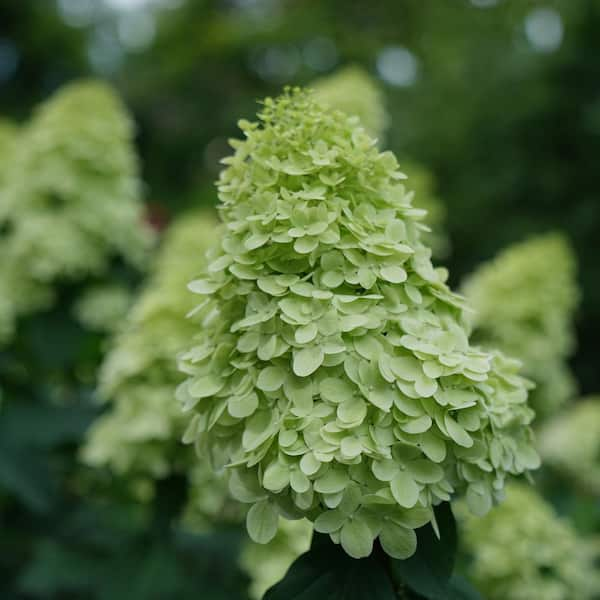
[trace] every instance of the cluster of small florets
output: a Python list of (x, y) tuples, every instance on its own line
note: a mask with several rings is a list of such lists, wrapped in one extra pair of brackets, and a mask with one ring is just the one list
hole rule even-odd
[(0, 162), (0, 186), (4, 185), (4, 180), (8, 175), (18, 135), (18, 130), (16, 126), (9, 121), (0, 118), (0, 155), (2, 159)]
[(522, 360), (525, 374), (537, 384), (529, 402), (540, 416), (550, 415), (575, 394), (576, 384), (565, 361), (574, 348), (574, 315), (579, 296), (576, 282), (575, 259), (567, 241), (560, 234), (547, 234), (510, 247), (489, 263), (483, 265), (466, 282), (464, 292), (475, 311), (472, 316), (476, 339), (496, 347)]
[[(381, 147), (390, 122), (385, 103), (384, 95), (377, 83), (368, 73), (358, 66), (350, 66), (342, 69), (326, 77), (316, 80), (311, 86), (314, 90), (315, 100), (322, 104), (342, 111), (350, 116), (356, 116), (369, 135), (378, 140)], [(449, 249), (449, 241), (444, 232), (445, 208), (435, 193), (433, 177), (425, 168), (413, 161), (402, 161), (402, 171), (408, 176), (413, 197), (412, 203), (415, 207), (425, 209), (427, 213), (421, 222), (431, 228), (431, 232), (423, 231), (422, 238), (423, 242), (432, 249), (433, 257), (438, 258), (446, 256)]]
[(275, 536), (279, 514), (292, 518), (305, 516), (355, 558), (368, 555), (377, 536), (388, 553), (401, 559), (415, 552), (415, 528), (434, 520), (433, 506), (465, 491), (471, 509), (483, 515), (500, 496), (507, 476), (537, 467), (539, 460), (530, 440), (532, 412), (527, 405), (527, 382), (518, 375), (519, 363), (471, 345), (463, 321), (463, 300), (445, 285), (445, 270), (432, 268), (429, 250), (421, 241), (423, 210), (414, 208), (394, 155), (380, 151), (354, 118), (322, 107), (309, 95), (294, 89), (276, 100), (266, 99), (259, 123), (239, 122), (247, 139), (231, 142), (236, 151), (219, 178), (220, 212), (226, 228), (221, 240), (209, 251), (206, 275), (190, 284), (190, 289), (204, 298), (199, 306), (204, 314), (191, 349), (181, 355), (181, 367), (188, 376), (177, 392), (189, 422), (184, 439), (228, 473), (230, 490), (237, 499), (252, 504), (246, 521), (251, 538), (263, 543)]
[(578, 401), (566, 411), (558, 415), (544, 425), (539, 434), (539, 441), (538, 446), (546, 464), (552, 467), (564, 475), (582, 491), (600, 497), (600, 397), (592, 396)]
[(310, 86), (314, 91), (315, 100), (325, 106), (342, 111), (350, 116), (356, 116), (369, 135), (381, 142), (389, 125), (389, 116), (386, 109), (383, 93), (371, 76), (359, 66), (348, 66), (337, 71), (331, 75), (315, 80)]
[(214, 218), (202, 214), (182, 217), (168, 229), (147, 284), (131, 309), (120, 331), (113, 341), (99, 374), (99, 396), (111, 406), (92, 426), (83, 453), (84, 460), (90, 464), (108, 466), (117, 473), (151, 481), (189, 465), (190, 451), (181, 445), (182, 415), (172, 400), (175, 388), (183, 379), (176, 366), (175, 356), (184, 348), (195, 331), (195, 322), (184, 317), (196, 304), (186, 288), (187, 282), (197, 274), (206, 248), (216, 237)]
[(77, 300), (73, 308), (74, 315), (79, 322), (86, 328), (93, 331), (111, 332), (120, 328), (125, 317), (132, 300), (131, 291), (123, 285), (116, 283), (107, 283), (103, 284), (92, 285), (85, 289)]
[[(109, 88), (100, 83), (87, 82), (67, 86), (39, 108), (30, 122), (20, 129), (0, 185), (0, 249), (3, 259), (3, 277), (1, 295), (13, 309), (11, 319), (50, 303), (54, 286), (61, 281), (72, 281), (102, 274), (116, 255), (138, 268), (143, 262), (152, 237), (143, 220), (137, 164), (133, 147), (133, 126), (124, 108)], [(7, 318), (4, 330), (9, 331), (13, 325)], [(32, 298), (26, 296), (23, 290), (33, 290)]]
[(551, 506), (531, 487), (513, 483), (507, 487), (507, 496), (503, 503), (481, 519), (470, 517), (459, 511), (463, 526), (461, 539), (472, 560), (470, 572), (475, 584), (488, 600), (589, 600), (595, 597), (600, 585), (600, 578), (594, 563), (599, 557), (597, 546), (588, 540), (580, 538), (570, 523), (558, 517)]
[(431, 230), (422, 232), (422, 242), (432, 250), (432, 255), (436, 260), (448, 256), (450, 249), (450, 241), (445, 231), (446, 208), (440, 199), (436, 194), (434, 177), (430, 172), (418, 163), (411, 161), (402, 161), (401, 169), (407, 176), (413, 195), (413, 203), (416, 207), (424, 209), (427, 213), (423, 221)]

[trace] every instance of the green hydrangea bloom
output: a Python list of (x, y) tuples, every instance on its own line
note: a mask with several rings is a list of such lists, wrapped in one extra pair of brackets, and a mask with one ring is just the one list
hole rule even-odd
[(0, 118), (0, 186), (2, 186), (10, 170), (15, 147), (18, 136), (18, 130), (16, 126), (9, 121)]
[(512, 484), (508, 487), (506, 500), (483, 518), (468, 517), (463, 511), (463, 529), (461, 539), (472, 560), (469, 574), (484, 596), (490, 600), (586, 600), (595, 598), (600, 585), (600, 577), (594, 563), (599, 557), (598, 551), (593, 544), (579, 537), (569, 522), (558, 517), (551, 506), (531, 488), (523, 485)]
[[(350, 66), (337, 71), (332, 75), (317, 80), (312, 84), (315, 94), (315, 99), (322, 104), (342, 111), (351, 116), (357, 116), (369, 135), (381, 141), (385, 136), (390, 121), (385, 105), (384, 95), (374, 79), (368, 73), (358, 66)], [(431, 248), (435, 258), (442, 258), (448, 254), (449, 246), (448, 238), (444, 233), (445, 209), (441, 201), (435, 194), (433, 176), (424, 167), (412, 161), (402, 161), (402, 170), (409, 178), (414, 196), (412, 205), (426, 210), (427, 214), (422, 222), (431, 228), (430, 232), (423, 231), (422, 237), (425, 244)]]
[(185, 315), (195, 306), (194, 299), (186, 289), (187, 282), (197, 274), (207, 246), (216, 236), (216, 221), (206, 214), (183, 216), (168, 229), (146, 286), (132, 307), (101, 368), (99, 376), (99, 395), (111, 404), (110, 409), (93, 424), (83, 451), (83, 460), (94, 465), (107, 465), (117, 473), (152, 479), (165, 476), (177, 468), (182, 469), (190, 463), (187, 449), (180, 444), (183, 428), (183, 417), (172, 399), (175, 388), (183, 379), (176, 366), (175, 355), (184, 348), (195, 331), (194, 320), (185, 320)]
[(562, 235), (553, 233), (536, 237), (506, 249), (492, 261), (483, 265), (464, 284), (464, 292), (474, 309), (473, 322), (476, 338), (487, 344), (493, 345), (523, 361), (525, 374), (536, 382), (536, 388), (531, 395), (530, 403), (541, 416), (550, 415), (574, 395), (576, 385), (565, 361), (574, 348), (573, 319), (579, 296), (577, 287), (575, 259), (568, 243)]
[(189, 422), (184, 439), (228, 473), (230, 490), (237, 499), (252, 504), (246, 521), (251, 539), (267, 543), (276, 533), (279, 514), (292, 518), (305, 516), (355, 558), (369, 555), (376, 537), (391, 556), (405, 557), (415, 552), (415, 528), (433, 520), (432, 506), (465, 490), (472, 510), (483, 514), (501, 494), (506, 476), (537, 467), (539, 460), (532, 446), (526, 382), (518, 374), (519, 363), (470, 345), (463, 322), (463, 301), (444, 284), (445, 271), (432, 268), (429, 250), (421, 241), (420, 210), (413, 207), (393, 154), (380, 153), (354, 117), (323, 108), (309, 95), (294, 89), (276, 100), (267, 99), (259, 123), (239, 122), (247, 139), (232, 142), (236, 154), (223, 161), (227, 166), (219, 178), (220, 212), (227, 231), (209, 252), (206, 276), (190, 283), (190, 290), (204, 297), (199, 307), (204, 313), (193, 348), (181, 355), (181, 367), (188, 376), (177, 392)]
[(0, 285), (0, 296), (8, 309), (3, 308), (0, 327), (7, 338), (18, 316), (46, 307), (52, 301), (53, 289), (58, 282), (103, 275), (114, 257), (118, 256), (138, 268), (144, 263), (152, 238), (151, 229), (143, 223), (138, 167), (133, 146), (133, 125), (125, 109), (110, 88), (99, 82), (83, 82), (64, 87), (39, 108), (29, 123), (20, 129), (17, 141), (11, 147), (10, 167), (0, 185), (0, 248), (3, 276)]
[[(0, 259), (1, 270), (0, 285), (0, 344), (7, 342), (13, 335), (17, 317), (20, 310), (26, 312), (47, 306), (50, 300), (50, 295), (42, 286), (28, 280), (22, 269), (21, 265), (8, 261), (3, 252), (3, 238), (5, 234), (0, 233), (0, 251), (3, 255)], [(16, 149), (19, 137), (19, 129), (8, 121), (0, 120), (0, 215), (3, 207), (3, 191), (15, 161)], [(0, 218), (0, 229), (4, 226)]]
[(150, 230), (143, 222), (138, 166), (133, 147), (133, 125), (125, 109), (110, 88), (99, 82), (85, 82), (66, 86), (40, 107), (30, 122), (22, 129), (14, 154), (10, 172), (0, 194), (0, 227), (5, 231), (0, 240), (3, 257), (7, 264), (14, 264), (33, 281), (51, 285), (57, 280), (74, 279), (101, 274), (116, 254), (138, 268), (143, 262), (152, 238)]
[(262, 599), (266, 591), (281, 580), (285, 575), (292, 563), (302, 554), (309, 550), (312, 537), (312, 524), (305, 519), (293, 521), (281, 519), (277, 533), (270, 543), (265, 545), (250, 542), (245, 545), (241, 557), (241, 565), (250, 576), (252, 580), (249, 591), (251, 598), (258, 600)]
[(421, 165), (415, 162), (403, 160), (401, 164), (402, 171), (406, 174), (414, 195), (413, 204), (419, 208), (426, 210), (427, 214), (424, 218), (424, 223), (429, 227), (431, 231), (424, 231), (422, 235), (423, 243), (431, 248), (433, 257), (439, 259), (448, 256), (450, 249), (450, 241), (445, 232), (446, 208), (435, 192), (435, 181), (433, 175)]
[(127, 313), (131, 300), (131, 293), (124, 285), (114, 284), (100, 284), (89, 286), (77, 300), (74, 307), (74, 312), (77, 319), (84, 327), (97, 331), (114, 331), (120, 327), (123, 319)]
[(342, 111), (351, 116), (357, 116), (369, 135), (381, 141), (389, 125), (389, 116), (387, 112), (383, 93), (371, 76), (361, 67), (353, 65), (338, 70), (331, 75), (315, 80), (311, 85), (314, 91), (315, 99), (322, 104)]
[(583, 399), (574, 404), (568, 411), (558, 415), (547, 423), (541, 430), (538, 437), (538, 445), (545, 462), (576, 483), (579, 488), (600, 497), (600, 396), (592, 396)]

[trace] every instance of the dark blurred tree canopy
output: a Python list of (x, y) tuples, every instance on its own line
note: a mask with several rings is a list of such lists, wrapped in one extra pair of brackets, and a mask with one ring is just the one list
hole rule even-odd
[(392, 125), (386, 144), (400, 155), (421, 161), (436, 173), (439, 196), (446, 202), (453, 251), (447, 262), (456, 281), (505, 245), (537, 232), (561, 228), (569, 235), (578, 253), (583, 300), (579, 316), (578, 350), (573, 363), (584, 393), (599, 390), (594, 349), (600, 330), (600, 270), (593, 247), (600, 223), (600, 173), (595, 164), (600, 151), (600, 67), (598, 63), (600, 7), (594, 0), (550, 1), (543, 5), (513, 0), (344, 2), (329, 0), (168, 0), (149, 2), (117, 0), (94, 2), (25, 0), (0, 4), (0, 112), (5, 116), (23, 119), (34, 105), (62, 84), (80, 76), (99, 75), (113, 81), (135, 114), (139, 128), (138, 142), (147, 186), (146, 200), (171, 214), (192, 203), (213, 204), (218, 160), (228, 152), (226, 139), (236, 134), (236, 120), (254, 114), (257, 99), (277, 92), (285, 83), (303, 84), (345, 63), (358, 63), (383, 79)]

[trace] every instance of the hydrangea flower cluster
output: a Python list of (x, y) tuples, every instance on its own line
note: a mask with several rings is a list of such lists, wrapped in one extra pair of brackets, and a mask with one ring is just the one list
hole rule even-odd
[(476, 337), (484, 343), (493, 345), (523, 361), (525, 374), (536, 382), (536, 389), (532, 392), (530, 403), (539, 415), (546, 416), (552, 414), (575, 394), (576, 384), (565, 361), (574, 347), (573, 319), (579, 296), (577, 287), (575, 259), (568, 243), (562, 235), (553, 233), (536, 237), (508, 248), (491, 261), (478, 269), (465, 283), (464, 292), (475, 310), (473, 322)]
[(402, 165), (402, 171), (406, 174), (414, 195), (413, 204), (418, 207), (427, 211), (424, 222), (431, 230), (422, 232), (422, 242), (431, 248), (433, 258), (438, 259), (446, 257), (450, 250), (450, 241), (445, 232), (446, 208), (435, 192), (435, 183), (433, 175), (426, 169), (416, 162), (403, 160)]
[[(0, 280), (0, 344), (9, 340), (13, 336), (15, 323), (19, 311), (28, 312), (44, 306), (49, 302), (50, 296), (43, 286), (31, 281), (25, 277), (20, 265), (8, 260), (5, 253), (2, 258), (2, 270)], [(0, 121), (0, 190), (0, 215), (2, 214), (3, 200), (3, 192), (15, 161), (14, 157), (16, 150), (18, 138), (18, 129), (8, 121)], [(3, 240), (8, 230), (0, 216), (0, 252), (3, 251)]]
[(415, 528), (434, 520), (433, 506), (465, 491), (472, 510), (483, 515), (500, 496), (507, 476), (537, 467), (539, 460), (530, 440), (532, 412), (527, 405), (527, 382), (518, 375), (519, 362), (470, 345), (463, 321), (463, 300), (445, 285), (446, 271), (432, 268), (429, 250), (421, 240), (423, 210), (414, 208), (395, 158), (390, 152), (382, 153), (353, 117), (325, 108), (301, 90), (289, 90), (277, 100), (266, 99), (259, 123), (239, 122), (247, 139), (232, 142), (235, 154), (225, 159), (218, 186), (225, 233), (209, 253), (205, 277), (190, 282), (190, 290), (204, 298), (197, 308), (204, 313), (193, 347), (180, 355), (181, 368), (187, 375), (177, 394), (189, 422), (184, 438), (217, 468), (225, 467), (233, 496), (251, 504), (246, 523), (252, 540), (267, 543), (276, 533), (279, 513), (292, 519), (305, 516), (355, 558), (369, 555), (376, 537), (389, 554), (403, 559), (416, 550)]
[[(188, 479), (188, 502), (181, 519), (189, 530), (204, 531), (216, 521), (242, 522), (244, 513), (238, 503), (228, 500), (226, 483), (215, 475), (207, 460), (196, 460), (191, 449), (180, 444), (185, 422), (180, 410), (173, 400), (174, 390), (184, 377), (176, 368), (175, 356), (195, 333), (196, 321), (184, 317), (196, 304), (196, 298), (187, 291), (187, 283), (198, 274), (206, 247), (220, 234), (216, 221), (208, 212), (182, 216), (168, 228), (145, 288), (130, 310), (121, 331), (115, 336), (100, 373), (99, 396), (109, 404), (108, 410), (93, 423), (82, 451), (83, 460), (94, 467), (106, 466), (114, 472), (128, 477), (140, 500), (152, 498), (155, 480), (177, 471), (186, 472)], [(307, 550), (312, 530), (307, 523), (298, 521), (282, 527), (280, 535), (257, 555), (255, 544), (248, 544), (241, 562), (252, 578), (251, 588), (257, 597), (280, 578), (298, 555)]]
[(87, 288), (77, 300), (74, 306), (74, 314), (79, 322), (89, 330), (110, 332), (120, 328), (123, 319), (126, 315), (132, 299), (130, 291), (123, 285), (112, 283), (93, 285)]
[[(380, 145), (386, 134), (390, 121), (385, 105), (384, 96), (378, 85), (368, 73), (358, 66), (351, 66), (342, 69), (329, 76), (317, 80), (312, 84), (315, 94), (315, 99), (322, 104), (342, 111), (351, 116), (357, 116), (361, 124), (370, 136), (380, 141)], [(427, 214), (422, 221), (432, 229), (428, 232), (423, 230), (422, 236), (424, 243), (430, 247), (435, 258), (442, 258), (448, 254), (449, 240), (443, 231), (445, 218), (445, 209), (441, 201), (435, 194), (433, 177), (425, 168), (413, 161), (403, 161), (402, 170), (409, 178), (413, 195), (413, 205), (426, 210)]]
[(600, 577), (594, 563), (599, 557), (598, 548), (590, 541), (580, 538), (569, 522), (558, 517), (551, 506), (530, 487), (519, 484), (512, 484), (508, 487), (506, 500), (482, 519), (465, 516), (461, 539), (472, 558), (470, 573), (481, 592), (490, 600), (592, 600), (600, 587)]
[(172, 399), (175, 388), (182, 380), (174, 356), (185, 347), (195, 330), (194, 321), (185, 319), (185, 315), (195, 306), (194, 299), (186, 289), (187, 282), (198, 274), (206, 248), (216, 237), (216, 221), (209, 214), (183, 216), (168, 229), (146, 286), (129, 312), (121, 330), (115, 338), (101, 368), (99, 376), (99, 396), (111, 404), (110, 409), (93, 424), (83, 451), (83, 459), (94, 466), (106, 465), (116, 472), (150, 480), (165, 476), (173, 470), (189, 464), (189, 452), (179, 443), (183, 431), (182, 416)]
[(386, 109), (383, 93), (371, 76), (361, 67), (353, 65), (338, 70), (331, 75), (315, 80), (311, 85), (315, 95), (315, 100), (324, 105), (343, 111), (348, 115), (358, 117), (369, 136), (377, 139), (381, 142), (389, 125), (389, 116)]
[[(3, 269), (9, 274), (2, 283), (2, 296), (8, 299), (16, 314), (34, 310), (50, 302), (53, 286), (60, 281), (101, 275), (116, 255), (138, 268), (144, 263), (152, 238), (151, 231), (143, 222), (137, 162), (133, 148), (133, 125), (121, 103), (109, 88), (98, 82), (84, 82), (65, 87), (39, 108), (30, 122), (21, 128), (0, 193), (0, 248), (3, 258)], [(34, 302), (24, 295), (23, 289), (37, 291)]]
[(577, 485), (580, 489), (600, 497), (600, 396), (591, 396), (576, 402), (567, 412), (561, 413), (544, 425), (540, 432), (538, 445), (545, 462), (563, 474)]
[(2, 159), (0, 162), (0, 185), (2, 185), (9, 172), (12, 157), (18, 134), (18, 128), (9, 121), (0, 118), (0, 155)]
[(281, 580), (285, 575), (292, 563), (301, 555), (309, 550), (312, 537), (312, 525), (304, 519), (294, 521), (282, 520), (276, 535), (269, 544), (263, 545), (250, 542), (245, 545), (242, 551), (240, 562), (243, 569), (250, 575), (252, 580), (249, 590), (250, 597), (259, 600), (263, 598), (266, 591)]

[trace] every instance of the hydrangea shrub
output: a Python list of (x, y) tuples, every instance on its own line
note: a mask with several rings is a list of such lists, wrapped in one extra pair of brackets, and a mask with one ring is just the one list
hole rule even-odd
[(580, 537), (569, 522), (558, 517), (552, 507), (532, 488), (519, 484), (512, 484), (508, 487), (506, 500), (483, 518), (472, 518), (463, 513), (463, 542), (472, 559), (470, 574), (482, 593), (490, 600), (592, 600), (600, 587), (600, 577), (594, 563), (600, 557), (597, 544)]
[(576, 385), (566, 362), (574, 347), (574, 313), (578, 303), (579, 295), (577, 286), (575, 257), (566, 239), (560, 234), (552, 233), (536, 237), (506, 249), (493, 260), (480, 267), (465, 283), (464, 291), (475, 311), (473, 321), (477, 338), (523, 360), (525, 374), (536, 382), (536, 388), (531, 395), (531, 404), (542, 417), (551, 414), (575, 395)]
[(600, 497), (600, 396), (591, 396), (578, 401), (566, 411), (556, 416), (543, 426), (538, 437), (538, 446), (546, 464), (554, 468), (576, 484), (578, 488)]
[(79, 281), (91, 276), (100, 277), (116, 256), (138, 269), (144, 263), (152, 238), (150, 228), (144, 225), (137, 161), (133, 146), (133, 124), (124, 107), (109, 87), (101, 83), (90, 81), (65, 86), (40, 107), (29, 122), (20, 129), (10, 157), (10, 165), (0, 183), (0, 248), (5, 273), (0, 296), (13, 307), (12, 318), (47, 306), (51, 300), (54, 286), (63, 281)]
[(432, 507), (464, 491), (474, 512), (484, 514), (501, 495), (507, 477), (538, 466), (538, 458), (532, 446), (526, 381), (518, 375), (519, 362), (471, 345), (464, 325), (463, 300), (445, 285), (446, 271), (431, 267), (431, 250), (421, 242), (423, 210), (414, 208), (397, 161), (390, 152), (379, 152), (373, 139), (357, 124), (357, 119), (319, 105), (311, 95), (295, 89), (275, 100), (267, 98), (257, 123), (239, 122), (246, 139), (232, 142), (236, 152), (225, 160), (218, 186), (224, 235), (209, 252), (205, 277), (190, 282), (190, 290), (203, 298), (198, 307), (204, 314), (191, 348), (179, 357), (186, 377), (177, 394), (189, 421), (184, 439), (228, 474), (230, 490), (237, 499), (252, 504), (247, 517), (248, 532), (255, 542), (268, 542), (276, 534), (279, 514), (291, 518), (307, 517), (319, 532), (327, 533), (353, 557), (368, 556), (377, 537), (388, 554), (401, 558), (412, 555), (417, 544), (414, 529), (434, 519)]

